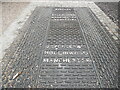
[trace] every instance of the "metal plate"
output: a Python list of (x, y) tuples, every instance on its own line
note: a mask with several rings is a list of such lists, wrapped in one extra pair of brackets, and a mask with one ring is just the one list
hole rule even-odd
[(117, 87), (118, 85), (118, 62), (117, 64), (118, 60), (118, 50), (117, 46), (111, 37), (110, 38), (107, 32), (105, 31), (108, 31), (104, 29), (99, 21), (96, 17), (92, 12), (90, 9), (86, 8), (76, 8), (76, 9), (78, 12), (79, 21), (81, 26), (80, 26), (84, 32), (84, 34), (86, 38), (87, 44), (88, 42), (89, 49), (91, 53), (92, 57), (95, 62), (97, 68), (97, 72), (98, 71), (101, 82), (101, 87), (105, 87), (103, 88), (110, 87)]
[[(42, 7), (37, 7), (22, 29), (19, 35), (18, 36), (19, 38), (15, 41), (14, 42), (9, 49), (8, 49), (6, 54), (2, 61), (3, 62), (2, 65), (3, 65), (2, 68), (3, 73), (2, 74), (2, 79), (3, 87), (13, 87), (22, 88), (27, 87), (25, 88), (32, 87), (36, 87), (37, 83), (36, 80), (39, 75), (36, 71), (38, 67), (41, 63), (41, 59), (42, 51), (44, 47), (43, 47), (45, 36), (46, 35), (49, 22), (49, 21), (51, 17), (52, 8)], [(19, 73), (21, 73), (19, 77), (15, 79), (13, 78)]]
[(42, 60), (43, 60), (41, 68), (41, 73), (40, 78), (41, 86), (51, 88), (90, 88), (99, 87), (99, 83), (98, 78), (96, 72), (94, 68), (93, 61), (92, 61), (87, 48), (86, 43), (83, 36), (82, 31), (79, 25), (75, 12), (73, 8), (66, 8), (62, 7), (64, 8), (53, 8), (52, 17), (50, 21), (50, 26), (48, 31), (48, 35), (44, 52), (43, 51), (43, 56)]
[[(8, 50), (3, 60), (4, 65), (3, 68), (2, 80), (3, 82), (3, 87), (9, 87), (26, 88), (30, 87), (35, 88), (98, 88), (103, 87), (101, 88), (112, 87), (117, 87), (117, 79), (115, 78), (117, 75), (117, 48), (114, 42), (107, 34), (102, 26), (98, 20), (89, 8), (80, 8), (62, 7), (46, 8), (42, 8), (38, 7), (34, 12), (21, 31), (19, 37), (11, 46)], [(20, 73), (17, 78), (12, 78), (18, 73)]]

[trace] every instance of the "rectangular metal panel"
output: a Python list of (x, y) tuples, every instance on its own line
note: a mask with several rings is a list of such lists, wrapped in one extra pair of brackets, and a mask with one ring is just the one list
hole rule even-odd
[[(117, 48), (113, 40), (108, 35), (105, 30), (105, 28), (101, 25), (99, 21), (89, 8), (56, 7), (52, 8), (48, 7), (39, 7), (35, 9), (35, 10), (24, 26), (17, 38), (7, 51), (3, 60), (4, 65), (2, 69), (3, 71), (2, 75), (3, 87), (7, 87), (26, 88), (30, 87), (35, 88), (96, 88), (103, 87), (101, 88), (112, 87), (117, 87), (117, 72), (118, 68), (117, 63)], [(18, 76), (14, 78), (17, 74)]]
[(41, 73), (40, 77), (41, 77), (40, 81), (41, 83), (41, 87), (56, 88), (92, 88), (96, 87), (97, 88), (100, 86), (96, 72), (94, 68), (93, 62), (89, 54), (88, 48), (87, 48), (85, 40), (83, 36), (83, 34), (78, 22), (78, 19), (74, 10), (74, 8), (66, 7), (57, 7), (52, 9), (52, 16), (50, 21), (50, 25), (49, 27), (45, 49), (43, 52), (43, 60), (41, 68)]

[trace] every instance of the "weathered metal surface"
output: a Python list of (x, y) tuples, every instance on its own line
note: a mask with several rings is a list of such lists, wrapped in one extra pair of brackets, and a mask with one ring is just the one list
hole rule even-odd
[(89, 49), (91, 53), (92, 57), (95, 62), (99, 75), (102, 85), (102, 87), (117, 87), (118, 85), (118, 49), (116, 43), (114, 41), (109, 35), (106, 31), (102, 26), (99, 21), (96, 17), (91, 11), (90, 9), (84, 8), (76, 8), (77, 12), (78, 10), (78, 14), (80, 25), (80, 26), (84, 32), (84, 34), (86, 38), (87, 44), (88, 42)]
[(3, 60), (4, 65), (3, 68), (3, 73), (2, 77), (3, 83), (3, 87), (15, 87), (20, 88), (24, 87), (45, 88), (85, 88), (116, 87), (117, 85), (117, 78), (116, 80), (117, 72), (117, 48), (114, 42), (108, 35), (104, 30), (106, 30), (99, 24), (98, 20), (88, 8), (77, 8), (65, 7), (43, 8), (38, 7), (27, 22), (22, 31), (25, 31), (20, 33), (19, 37), (13, 44), (7, 52)]
[(50, 27), (49, 27), (45, 49), (44, 48), (43, 55), (42, 60), (43, 60), (41, 68), (41, 76), (39, 80), (40, 83), (41, 81), (41, 86), (51, 88), (51, 87), (58, 88), (92, 88), (96, 87), (98, 88), (100, 86), (99, 83), (95, 68), (94, 67), (93, 62), (89, 54), (88, 48), (87, 48), (85, 40), (83, 36), (83, 34), (78, 22), (74, 9), (75, 8), (66, 8), (62, 7), (64, 8), (53, 8), (52, 15), (50, 22)]
[[(51, 14), (52, 8), (45, 8), (39, 7), (37, 8), (36, 8), (32, 15), (28, 20), (18, 36), (19, 37), (11, 46), (8, 50), (8, 51), (3, 59), (2, 70), (3, 70), (2, 81), (4, 87), (15, 87), (19, 88), (28, 87), (36, 87), (36, 81), (37, 77), (39, 74), (40, 73), (36, 71), (41, 62), (41, 56), (44, 42), (44, 38), (45, 39), (50, 18), (51, 18)], [(13, 81), (13, 77), (19, 72), (23, 72), (22, 73), (19, 77), (14, 80)]]

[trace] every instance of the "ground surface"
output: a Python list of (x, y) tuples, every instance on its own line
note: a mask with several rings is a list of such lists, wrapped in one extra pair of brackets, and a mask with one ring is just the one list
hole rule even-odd
[(22, 29), (19, 30), (19, 33), (16, 39), (6, 51), (6, 53), (2, 61), (2, 69), (3, 71), (2, 75), (3, 87), (9, 87), (26, 88), (30, 87), (35, 88), (47, 88), (45, 87), (54, 88), (80, 88), (111, 87), (117, 87), (117, 67), (118, 69), (117, 62), (117, 46), (115, 41), (108, 32), (103, 26), (92, 12), (91, 10), (85, 7), (80, 8), (71, 8), (73, 7), (66, 8), (58, 7), (60, 8), (37, 7), (25, 24)]
[(36, 9), (19, 34), (18, 38), (11, 46), (8, 50), (3, 59), (2, 64), (3, 76), (2, 74), (3, 87), (13, 87), (22, 88), (22, 87), (26, 88), (30, 87), (35, 88), (42, 88), (46, 87), (51, 88), (84, 88), (113, 87), (117, 87), (117, 81), (115, 77), (117, 77), (117, 48), (114, 40), (110, 36), (109, 38), (109, 33), (107, 33), (106, 29), (102, 28), (100, 23), (91, 11), (87, 8), (63, 8), (37, 8)]
[(118, 2), (98, 2), (100, 3), (96, 3), (104, 12), (107, 16), (109, 16), (112, 21), (118, 25)]
[(2, 27), (3, 31), (7, 29), (7, 28), (17, 17), (18, 16), (22, 13), (20, 12), (29, 4), (26, 2), (21, 3), (23, 2), (3, 2), (2, 5), (2, 22), (3, 20), (2, 24), (3, 26)]
[[(10, 24), (11, 23), (16, 19), (14, 18), (17, 18), (21, 12), (29, 3), (27, 2), (21, 3), (23, 2), (3, 2), (2, 5), (2, 21), (3, 19), (2, 25), (2, 29), (3, 31), (7, 29), (7, 28)], [(118, 23), (118, 3), (113, 2), (109, 3), (111, 2), (107, 3), (109, 2), (105, 3), (104, 1), (104, 3), (98, 2), (100, 3), (96, 3), (106, 14), (107, 15), (111, 18), (109, 19), (112, 19), (114, 23), (115, 22), (117, 25)]]

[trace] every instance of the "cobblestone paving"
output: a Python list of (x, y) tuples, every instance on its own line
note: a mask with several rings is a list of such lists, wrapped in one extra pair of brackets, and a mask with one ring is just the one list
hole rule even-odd
[(93, 14), (88, 8), (68, 8), (70, 7), (43, 8), (37, 7), (21, 31), (18, 37), (19, 37), (7, 51), (6, 55), (3, 59), (3, 73), (2, 75), (3, 87), (9, 87), (26, 88), (30, 87), (35, 88), (88, 88), (113, 87), (117, 87), (117, 49), (116, 45), (113, 39), (109, 37), (105, 30), (101, 25), (97, 19)]

